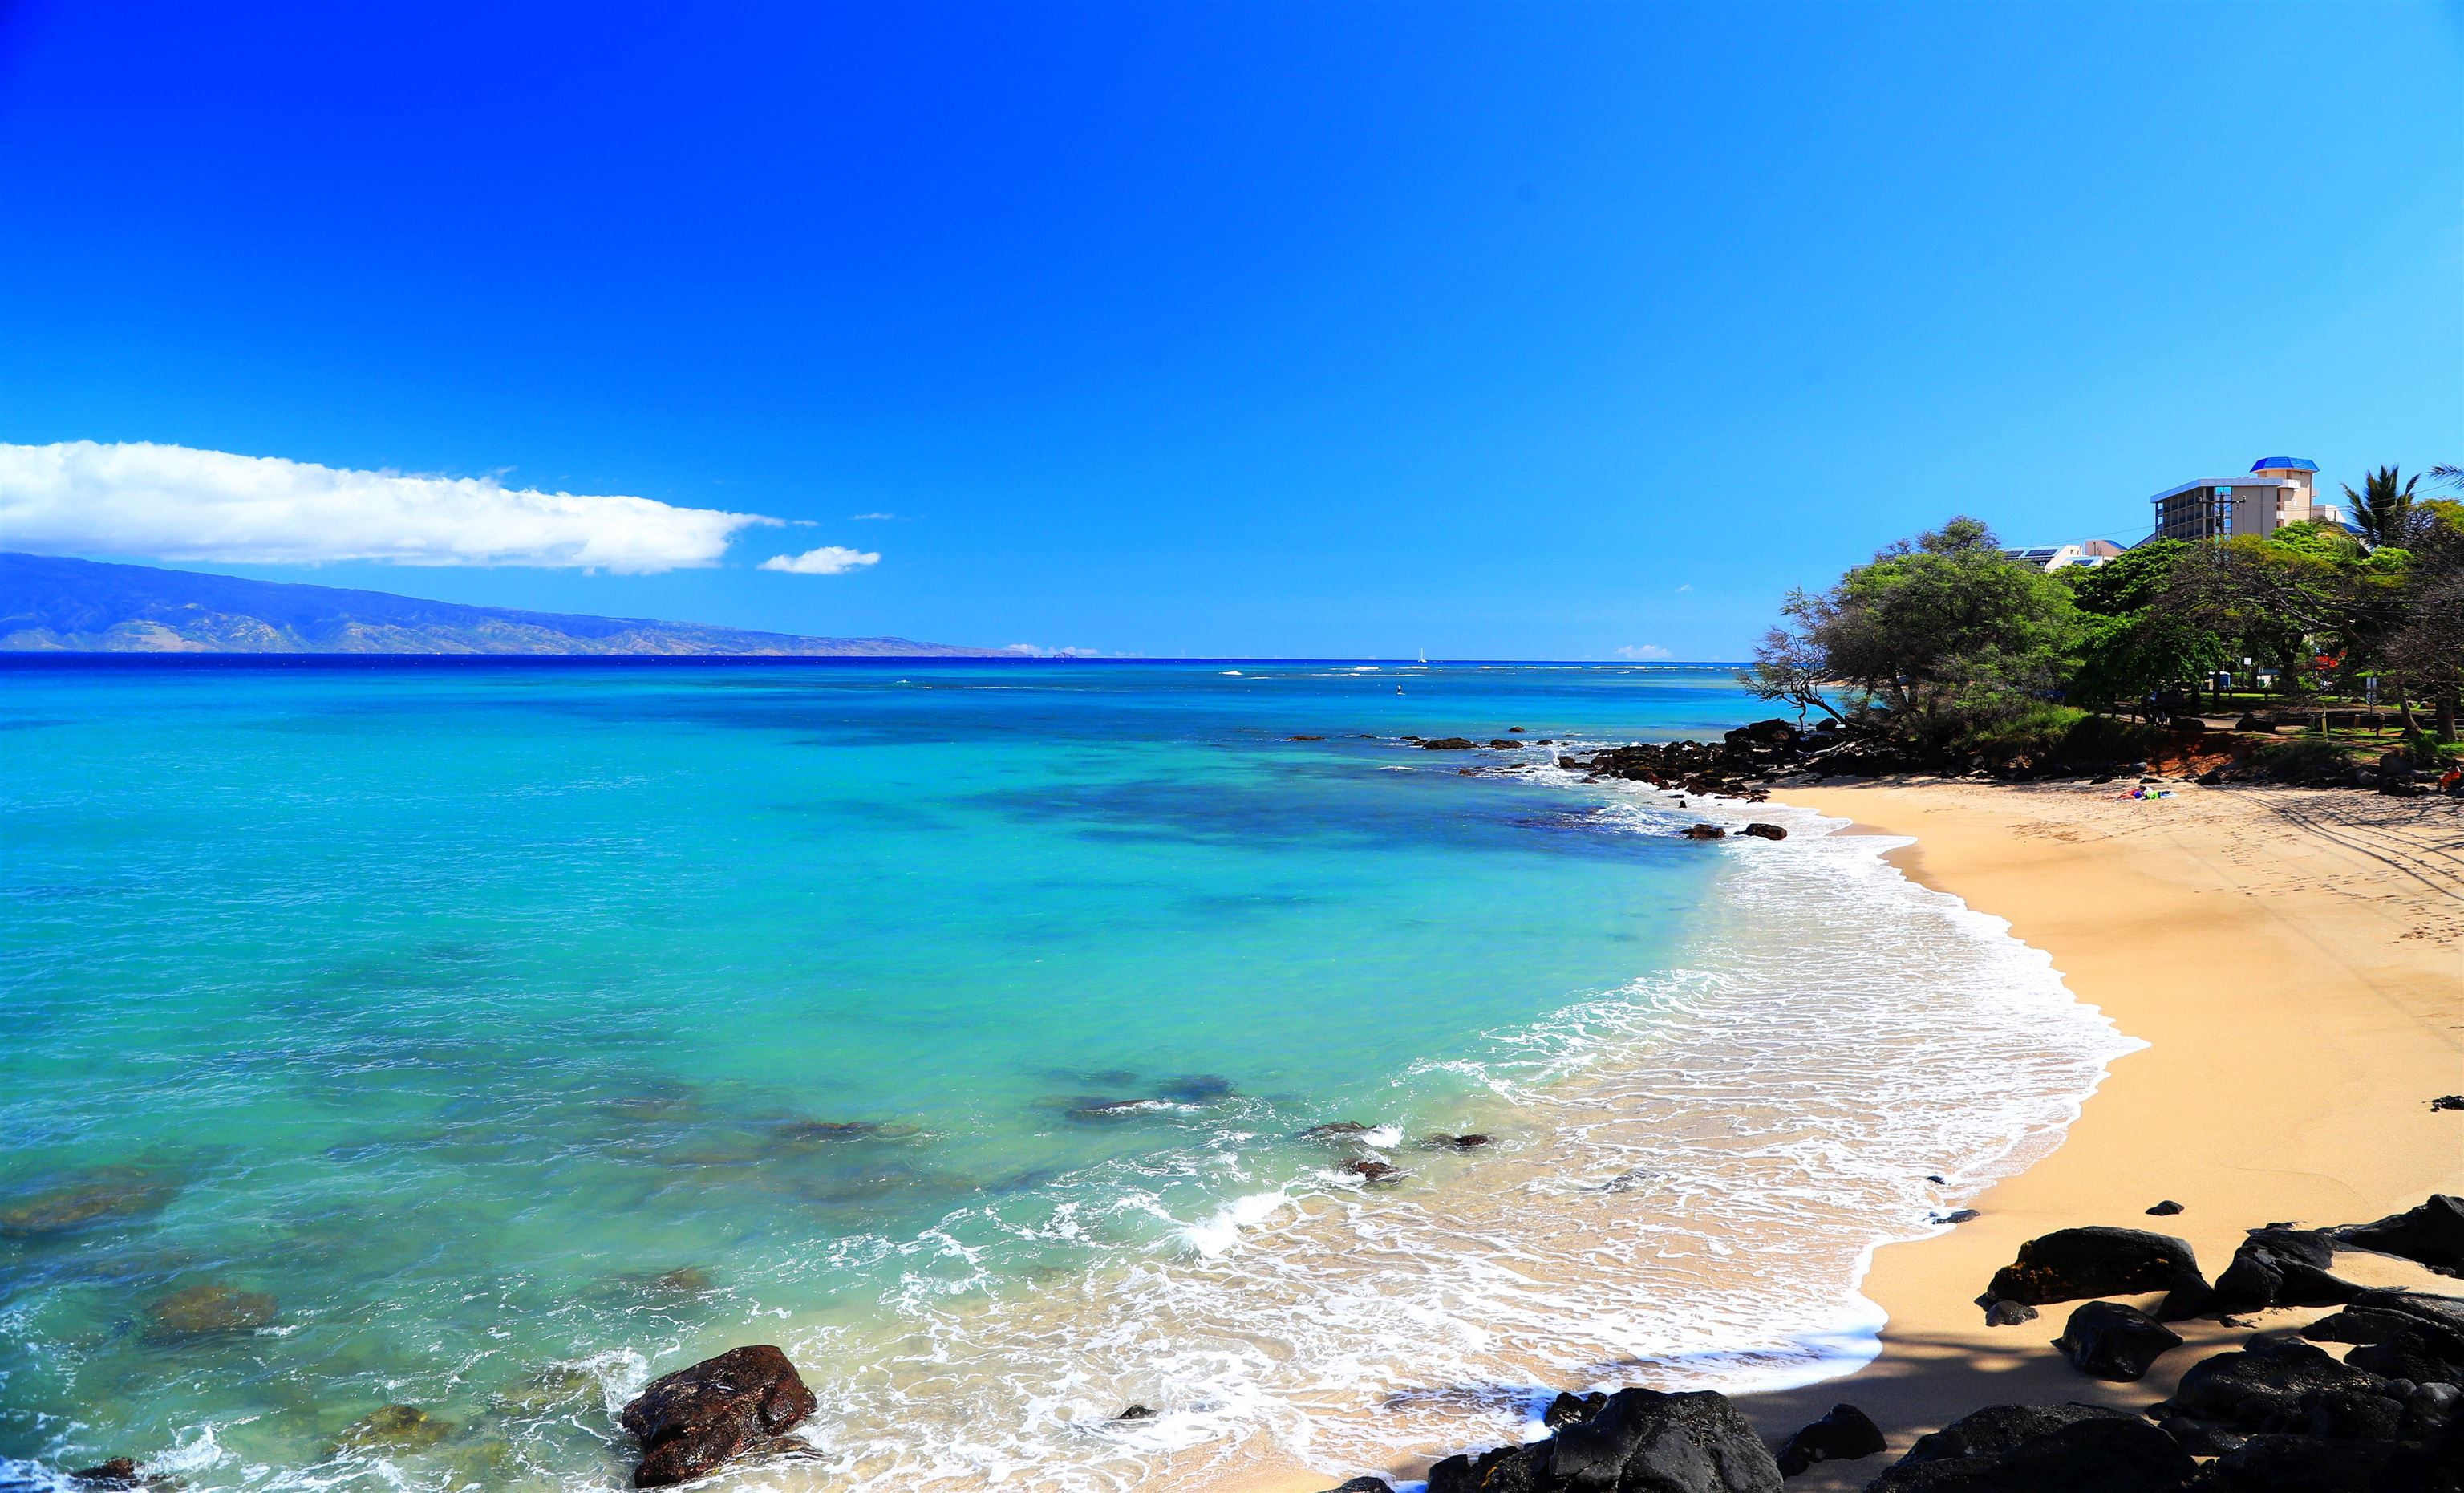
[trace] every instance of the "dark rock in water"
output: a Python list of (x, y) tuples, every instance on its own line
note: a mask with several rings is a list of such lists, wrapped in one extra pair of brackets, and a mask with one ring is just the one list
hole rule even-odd
[(1375, 1127), (1364, 1123), (1353, 1121), (1337, 1121), (1312, 1127), (1300, 1132), (1296, 1138), (1314, 1141), (1337, 1141), (1353, 1140), (1370, 1132)]
[(2167, 1319), (2192, 1314), (2203, 1306), (2209, 1289), (2199, 1274), (2191, 1246), (2181, 1239), (2137, 1230), (2093, 1226), (2059, 1230), (2022, 1243), (2013, 1263), (1995, 1273), (1988, 1288), (1989, 1297), (2038, 1306), (2079, 1299), (2164, 1290), (2171, 1293), (2160, 1315)]
[(781, 1123), (773, 1131), (780, 1140), (793, 1144), (814, 1144), (843, 1142), (872, 1137), (882, 1132), (882, 1126), (876, 1122), (796, 1120)]
[(1485, 1148), (1493, 1143), (1493, 1138), (1485, 1133), (1474, 1132), (1460, 1134), (1448, 1134), (1441, 1132), (1425, 1136), (1422, 1143), (1426, 1149), (1465, 1152)]
[(446, 1438), (454, 1429), (452, 1423), (430, 1416), (426, 1411), (408, 1404), (390, 1404), (371, 1413), (346, 1428), (336, 1440), (335, 1452), (373, 1451), (387, 1452), (414, 1450), (430, 1446)]
[(667, 1296), (696, 1296), (708, 1293), (715, 1288), (715, 1283), (707, 1271), (695, 1266), (686, 1266), (667, 1271), (650, 1281), (647, 1288), (651, 1294)]
[(1117, 1421), (1140, 1421), (1155, 1417), (1159, 1413), (1153, 1408), (1142, 1404), (1133, 1403), (1128, 1406), (1113, 1418)]
[(2443, 1111), (2464, 1111), (2464, 1095), (2447, 1095), (2434, 1098), (2429, 1102), (2431, 1109), (2434, 1112)]
[(2147, 1215), (2161, 1217), (2178, 1215), (2184, 1211), (2183, 1205), (2171, 1199), (2166, 1199), (2145, 1210)]
[(1723, 827), (1705, 823), (1699, 823), (1684, 827), (1680, 833), (1685, 838), (1697, 840), (1715, 840), (1727, 837), (1727, 832)]
[(1990, 1407), (1919, 1440), (1909, 1453), (1868, 1486), (1869, 1493), (2174, 1493), (2194, 1474), (2197, 1463), (2168, 1435), (2140, 1417), (2089, 1405)]
[(2053, 1342), (2074, 1368), (2092, 1377), (2117, 1382), (2138, 1382), (2157, 1358), (2185, 1340), (2148, 1315), (2125, 1305), (2100, 1301), (2081, 1306), (2072, 1313), (2061, 1335)]
[(1534, 1482), (1534, 1487), (1570, 1490), (1617, 1489), (1647, 1493), (1781, 1493), (1782, 1480), (1777, 1464), (1758, 1435), (1726, 1396), (1714, 1392), (1665, 1394), (1644, 1389), (1619, 1390), (1591, 1419), (1563, 1428), (1551, 1441), (1530, 1450), (1545, 1451), (1545, 1482)]
[(635, 1487), (665, 1487), (704, 1476), (729, 1460), (761, 1447), (813, 1413), (818, 1401), (781, 1349), (768, 1345), (740, 1347), (655, 1380), (621, 1411), (620, 1423), (640, 1441), (645, 1455), (635, 1470)]
[(1384, 1480), (1376, 1477), (1364, 1476), (1349, 1480), (1329, 1493), (1394, 1493), (1392, 1485)]
[(1982, 1216), (1981, 1211), (1971, 1208), (1965, 1208), (1930, 1216), (1935, 1223), (1954, 1225), (1971, 1220)]
[(1294, 735), (1286, 739), (1291, 742), (1320, 742), (1326, 739), (1324, 736), (1309, 735)]
[(173, 1185), (159, 1175), (134, 1168), (111, 1167), (90, 1172), (0, 1208), (0, 1237), (33, 1238), (70, 1233), (92, 1226), (149, 1216), (162, 1210), (177, 1191)]
[(2338, 1362), (2314, 1346), (2297, 1342), (2273, 1342), (2204, 1359), (2185, 1372), (2173, 1397), (2150, 1411), (2161, 1416), (2183, 1416), (2239, 1431), (2255, 1431), (2276, 1413), (2288, 1408), (2312, 1391), (2350, 1388), (2376, 1390), (2387, 1381)]
[(1518, 747), (1522, 744), (1504, 738), (1492, 738), (1487, 744), (1490, 749), (1507, 749)]
[(1788, 830), (1783, 826), (1768, 823), (1756, 822), (1749, 823), (1741, 832), (1743, 835), (1773, 841), (1782, 841), (1788, 837)]
[(2393, 1441), (2325, 1440), (2288, 1435), (2255, 1435), (2210, 1465), (2200, 1483), (2204, 1493), (2372, 1493), (2381, 1469), (2399, 1450)]
[(149, 1341), (169, 1342), (229, 1332), (251, 1330), (267, 1325), (276, 1316), (277, 1301), (271, 1295), (242, 1290), (227, 1284), (211, 1283), (187, 1287), (153, 1302), (146, 1308), (148, 1326), (143, 1336)]
[(97, 1465), (69, 1474), (70, 1481), (82, 1488), (119, 1490), (133, 1490), (142, 1487), (137, 1463), (133, 1459), (122, 1457), (108, 1460)]
[(1343, 1169), (1346, 1173), (1361, 1177), (1366, 1184), (1374, 1186), (1392, 1185), (1399, 1182), (1405, 1175), (1400, 1169), (1389, 1163), (1374, 1159), (1361, 1159), (1351, 1162)]
[(1886, 1439), (1868, 1415), (1851, 1404), (1837, 1404), (1826, 1416), (1797, 1431), (1783, 1446), (1776, 1460), (1783, 1477), (1794, 1477), (1821, 1461), (1859, 1460), (1880, 1454), (1886, 1448)]
[(1545, 1425), (1553, 1429), (1589, 1420), (1607, 1403), (1608, 1395), (1600, 1391), (1576, 1394), (1569, 1392), (1558, 1394), (1545, 1410), (1541, 1417)]
[(1476, 743), (1466, 738), (1456, 736), (1450, 736), (1432, 739), (1422, 740), (1418, 743), (1422, 750), (1441, 751), (1468, 750), (1476, 748)]
[(2346, 1355), (2347, 1365), (2379, 1375), (2423, 1383), (2464, 1384), (2464, 1301), (2396, 1290), (2365, 1290), (2340, 1311), (2315, 1321), (2301, 1330), (2309, 1340), (2364, 1345)]
[(1985, 1319), (1989, 1327), (2017, 1326), (2035, 1319), (2039, 1314), (2035, 1307), (2022, 1303), (1989, 1299), (1985, 1305)]
[(2443, 1274), (2464, 1275), (2464, 1199), (2445, 1195), (2434, 1195), (2417, 1208), (2369, 1223), (2350, 1225), (2331, 1232), (2343, 1247), (2368, 1250), (2412, 1260)]
[(1162, 1113), (1172, 1107), (1167, 1101), (1150, 1098), (1115, 1100), (1093, 1100), (1067, 1109), (1067, 1118), (1082, 1122), (1109, 1122)]
[(1160, 1085), (1156, 1091), (1161, 1098), (1181, 1103), (1212, 1103), (1231, 1096), (1236, 1091), (1230, 1080), (1216, 1074), (1195, 1074), (1172, 1079)]

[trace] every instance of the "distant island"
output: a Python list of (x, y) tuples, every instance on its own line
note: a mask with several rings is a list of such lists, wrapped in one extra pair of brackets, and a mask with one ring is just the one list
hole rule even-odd
[(1006, 657), (1012, 650), (964, 648), (891, 637), (840, 638), (808, 637), (666, 621), (549, 613), (433, 602), (371, 591), (254, 581), (226, 576), (15, 553), (0, 553), (0, 651), (260, 653)]

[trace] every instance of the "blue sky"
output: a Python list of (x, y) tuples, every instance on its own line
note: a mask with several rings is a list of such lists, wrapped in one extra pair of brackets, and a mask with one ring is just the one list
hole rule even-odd
[[(1889, 539), (1966, 510), (2028, 542), (2144, 533), (2148, 493), (2275, 453), (2315, 457), (2333, 486), (2370, 465), (2464, 460), (2464, 15), (2456, 6), (917, 5), (159, 7), (17, 0), (0, 6), (0, 443), (146, 442), (337, 468), (436, 474), (801, 521), (732, 532), (717, 563), (627, 573), (566, 564), (210, 563), (192, 542), (181, 564), (457, 600), (825, 632), (1179, 654), (1737, 657), (1791, 584), (1819, 582)], [(880, 558), (823, 575), (757, 570), (772, 555), (833, 546)], [(166, 529), (43, 547), (140, 560), (171, 547)], [(303, 512), (304, 551), (335, 530)]]

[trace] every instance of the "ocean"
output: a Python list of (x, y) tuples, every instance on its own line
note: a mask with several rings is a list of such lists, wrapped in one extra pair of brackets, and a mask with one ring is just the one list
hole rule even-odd
[[(1266, 1464), (1345, 1475), (1521, 1434), (1555, 1389), (1633, 1384), (1743, 1387), (1839, 1373), (1872, 1352), (1873, 1311), (1854, 1291), (1865, 1259), (2050, 1146), (2124, 1042), (1997, 921), (1909, 883), (1881, 858), (1893, 842), (1770, 804), (1788, 840), (1683, 841), (1682, 824), (1746, 814), (1558, 771), (1559, 745), (1707, 736), (1768, 713), (1716, 668), (887, 660), (740, 663), (41, 661), (0, 667), (0, 1485), (125, 1454), (207, 1489), (621, 1488), (630, 1465), (611, 1411), (654, 1374), (745, 1341), (785, 1346), (823, 1401), (798, 1453), (720, 1479), (741, 1488), (1098, 1490), (1200, 1486)], [(1405, 734), (1516, 742), (1472, 752), (1422, 751)]]

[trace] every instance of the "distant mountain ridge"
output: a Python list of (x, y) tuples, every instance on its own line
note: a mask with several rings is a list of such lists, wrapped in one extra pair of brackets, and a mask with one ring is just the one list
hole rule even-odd
[(963, 648), (891, 637), (820, 638), (663, 621), (550, 613), (425, 601), (379, 592), (257, 581), (201, 573), (0, 551), (0, 651), (428, 654), (557, 654), (708, 656), (1010, 656), (1010, 650)]

